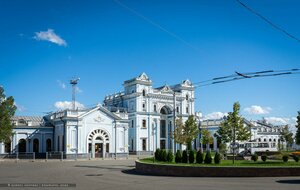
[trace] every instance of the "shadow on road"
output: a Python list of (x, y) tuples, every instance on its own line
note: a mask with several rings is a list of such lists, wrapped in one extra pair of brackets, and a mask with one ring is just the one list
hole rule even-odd
[(280, 180), (276, 181), (277, 183), (288, 184), (300, 184), (300, 179), (298, 180)]

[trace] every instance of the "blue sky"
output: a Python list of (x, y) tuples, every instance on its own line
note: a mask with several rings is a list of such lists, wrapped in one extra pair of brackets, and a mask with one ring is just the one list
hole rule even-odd
[[(156, 86), (178, 83), (187, 78), (193, 82), (197, 82), (234, 73), (234, 71), (247, 72), (273, 69), (277, 70), (299, 68), (300, 54), (300, 43), (278, 31), (233, 0), (208, 0), (162, 1), (156, 0), (146, 1), (120, 0), (121, 3), (129, 7), (131, 11), (113, 0), (65, 1), (9, 0), (11, 1), (0, 1), (0, 32), (1, 36), (0, 51), (0, 84), (6, 89), (6, 94), (14, 96), (18, 107), (17, 115), (42, 115), (46, 112), (56, 110), (55, 102), (71, 101), (71, 88), (68, 82), (74, 75), (81, 78), (78, 86), (80, 90), (77, 95), (77, 101), (86, 106), (94, 105), (102, 101), (106, 94), (122, 91), (122, 81), (135, 77), (143, 72), (147, 73)], [(300, 75), (250, 79), (197, 88), (195, 108), (210, 118), (232, 110), (232, 104), (237, 100), (242, 105), (241, 114), (250, 119), (267, 118), (273, 122), (283, 121), (291, 123), (300, 108), (299, 93)], [(243, 2), (295, 36), (300, 38), (299, 11), (300, 2), (295, 0), (267, 0), (255, 1), (243, 0)]]

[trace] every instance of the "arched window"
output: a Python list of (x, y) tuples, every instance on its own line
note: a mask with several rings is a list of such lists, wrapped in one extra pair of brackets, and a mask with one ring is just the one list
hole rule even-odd
[(261, 138), (260, 139), (259, 137), (258, 142), (261, 142)]
[(26, 140), (24, 139), (20, 139), (18, 145), (18, 152), (26, 152)]
[(51, 152), (52, 150), (52, 148), (51, 139), (47, 139), (46, 142), (46, 150), (47, 152)]
[(33, 152), (34, 152), (38, 153), (39, 151), (39, 140), (38, 139), (34, 139), (33, 142)]
[(269, 142), (272, 142), (272, 139), (270, 137)]
[(190, 95), (186, 94), (186, 100), (189, 100), (189, 96)]
[(265, 142), (268, 140), (264, 139), (264, 143)]
[(146, 96), (146, 91), (144, 89), (142, 92), (143, 97), (144, 96)]
[(154, 112), (157, 112), (157, 106), (155, 104), (154, 106), (153, 109), (154, 107)]

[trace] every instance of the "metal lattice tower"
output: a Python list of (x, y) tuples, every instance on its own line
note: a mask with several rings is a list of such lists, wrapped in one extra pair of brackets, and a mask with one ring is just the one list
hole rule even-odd
[(79, 78), (75, 78), (74, 76), (74, 78), (70, 80), (70, 84), (72, 85), (72, 110), (73, 110), (77, 109), (75, 107), (76, 100), (75, 96), (76, 92), (76, 85), (77, 85), (79, 80), (81, 79)]

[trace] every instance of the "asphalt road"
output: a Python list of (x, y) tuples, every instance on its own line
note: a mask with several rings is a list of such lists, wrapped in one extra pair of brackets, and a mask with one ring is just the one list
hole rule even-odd
[[(12, 161), (0, 161), (0, 190), (5, 189), (52, 189), (79, 189), (90, 190), (94, 189), (101, 190), (116, 190), (120, 189), (125, 190), (179, 190), (212, 190), (216, 189), (229, 190), (243, 190), (252, 189), (261, 190), (300, 189), (300, 177), (283, 177), (261, 178), (222, 178), (166, 177), (139, 175), (134, 171), (134, 159), (127, 160), (105, 160), (83, 161), (51, 161), (47, 162), (39, 161), (34, 162), (22, 161), (16, 163)], [(16, 187), (7, 187), (7, 184), (14, 184), (12, 183), (25, 184), (31, 183), (40, 185), (45, 184), (56, 184), (63, 183), (76, 184), (76, 187), (28, 187), (24, 188)]]

